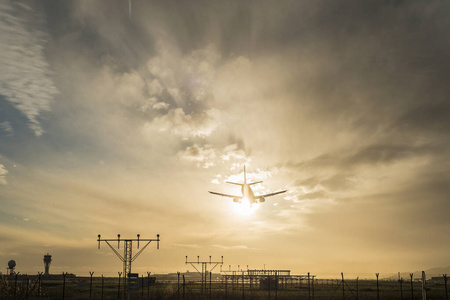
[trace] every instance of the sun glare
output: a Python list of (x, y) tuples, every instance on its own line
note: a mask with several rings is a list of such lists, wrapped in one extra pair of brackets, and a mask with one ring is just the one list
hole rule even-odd
[(259, 203), (253, 204), (251, 206), (249, 201), (247, 201), (249, 200), (245, 198), (239, 203), (232, 203), (234, 204), (233, 207), (236, 213), (242, 216), (249, 216), (251, 215), (259, 209), (260, 205)]

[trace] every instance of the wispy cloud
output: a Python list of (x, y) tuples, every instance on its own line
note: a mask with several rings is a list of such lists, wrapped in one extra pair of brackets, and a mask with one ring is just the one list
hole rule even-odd
[(8, 121), (3, 121), (5, 122), (0, 122), (0, 132), (3, 131), (5, 136), (12, 136), (14, 135), (14, 131), (12, 127), (10, 122)]
[(8, 175), (8, 170), (3, 166), (5, 165), (0, 164), (0, 184), (6, 185), (7, 183), (6, 178), (7, 173)]
[(50, 77), (51, 74), (49, 66), (44, 56), (44, 49), (48, 39), (48, 35), (44, 28), (44, 22), (43, 17), (39, 11), (36, 11), (24, 4), (19, 4), (14, 1), (2, 1), (0, 4), (0, 25), (2, 32), (0, 36), (0, 63), (2, 67), (0, 74), (0, 93), (28, 118), (30, 128), (37, 137), (41, 135), (45, 132), (40, 123), (39, 117), (42, 112), (50, 110), (50, 105), (53, 98), (58, 92)]
[(230, 246), (226, 245), (214, 244), (215, 245), (211, 245), (211, 247), (220, 249), (229, 250), (254, 250), (256, 249), (252, 249), (245, 245), (234, 245)]

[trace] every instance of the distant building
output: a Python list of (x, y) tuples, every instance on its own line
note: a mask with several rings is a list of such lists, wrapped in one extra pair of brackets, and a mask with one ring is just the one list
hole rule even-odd
[(431, 277), (430, 281), (433, 282), (439, 282), (444, 283), (444, 277), (442, 276), (438, 276), (440, 277)]

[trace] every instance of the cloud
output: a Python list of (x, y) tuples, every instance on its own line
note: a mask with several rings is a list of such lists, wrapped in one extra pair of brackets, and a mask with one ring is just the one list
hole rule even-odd
[(8, 175), (8, 170), (3, 166), (5, 165), (0, 164), (0, 185), (6, 185), (7, 183), (6, 178), (7, 173)]
[(5, 136), (12, 136), (14, 135), (14, 131), (12, 127), (10, 122), (8, 121), (3, 121), (5, 122), (0, 122), (0, 132), (3, 131)]
[[(449, 5), (442, 2), (406, 2), (394, 4), (358, 2), (293, 1), (278, 5), (271, 2), (203, 2), (197, 6), (195, 1), (174, 6), (170, 1), (136, 3), (130, 20), (126, 3), (93, 1), (63, 2), (43, 5), (47, 24), (40, 24), (41, 11), (11, 1), (0, 4), (1, 23), (0, 56), (17, 74), (2, 73), (2, 100), (9, 106), (32, 102), (31, 109), (20, 108), (17, 113), (26, 115), (48, 133), (41, 139), (22, 139), (17, 124), (25, 119), (0, 118), (0, 138), (11, 133), (15, 136), (0, 140), (0, 152), (21, 165), (14, 172), (14, 180), (6, 173), (0, 177), (9, 187), (2, 195), (2, 208), (21, 221), (18, 226), (39, 227), (57, 236), (96, 237), (98, 224), (107, 224), (111, 235), (117, 230), (130, 231), (142, 225), (159, 231), (182, 247), (212, 247), (216, 245), (245, 245), (250, 249), (261, 249), (261, 256), (249, 255), (248, 260), (288, 265), (295, 256), (307, 257), (311, 268), (329, 267), (358, 251), (354, 264), (367, 266), (374, 256), (378, 262), (393, 258), (392, 251), (403, 253), (418, 243), (428, 246), (426, 259), (420, 252), (411, 261), (442, 262), (447, 252), (442, 237), (448, 233), (448, 132), (449, 58), (448, 51)], [(247, 165), (248, 181), (267, 180), (253, 187), (257, 194), (288, 186), (288, 193), (268, 198), (253, 217), (236, 217), (233, 201), (208, 201), (205, 184), (221, 184), (225, 180), (243, 182), (243, 165)], [(22, 95), (30, 90), (26, 83), (14, 80), (29, 77), (35, 89), (51, 96), (45, 101)], [(51, 64), (61, 96), (52, 104), (53, 90), (44, 88), (51, 75), (45, 59)], [(177, 269), (173, 258), (157, 260), (158, 268)], [(179, 226), (188, 226), (190, 239), (176, 232)], [(239, 259), (240, 249), (230, 248), (230, 261)], [(272, 258), (277, 245), (283, 245), (283, 257)], [(232, 193), (235, 186), (223, 185), (216, 188)], [(18, 94), (3, 96), (6, 88), (18, 90)], [(16, 40), (10, 40), (14, 29), (21, 29)], [(9, 50), (9, 44), (21, 49), (17, 55)], [(4, 231), (13, 226), (3, 217)], [(119, 217), (124, 219), (122, 228), (113, 222)], [(198, 215), (198, 206), (212, 213)], [(391, 228), (409, 228), (399, 233), (393, 232)], [(53, 175), (45, 178), (32, 169)], [(127, 207), (133, 211), (127, 217), (122, 213)], [(36, 220), (49, 220), (48, 224), (38, 225)], [(41, 117), (49, 117), (44, 129)], [(445, 250), (432, 252), (432, 245)], [(39, 9), (39, 2), (27, 2)], [(306, 267), (292, 264), (293, 270)], [(81, 177), (85, 182), (73, 185)], [(301, 247), (306, 239), (310, 247)], [(187, 188), (192, 196), (186, 199)]]
[[(251, 160), (251, 158), (247, 156), (243, 149), (238, 149), (238, 144), (233, 144), (226, 146), (222, 149), (217, 149), (210, 144), (204, 144), (202, 147), (197, 144), (193, 144), (192, 146), (187, 146), (186, 149), (178, 152), (178, 156), (182, 159), (189, 161), (197, 162), (197, 167), (210, 168), (208, 167), (226, 165), (231, 170), (239, 169), (241, 171), (244, 165), (248, 164)], [(218, 178), (222, 176), (220, 173), (215, 179), (211, 181), (212, 183), (219, 184)], [(264, 171), (258, 169), (258, 177), (264, 176)], [(252, 173), (247, 173), (251, 178), (255, 175)]]
[(170, 105), (168, 103), (162, 102), (157, 102), (159, 103), (155, 103), (152, 108), (156, 110), (166, 110), (168, 109)]
[(226, 250), (256, 250), (254, 249), (250, 249), (248, 246), (244, 245), (237, 245), (231, 246), (215, 244), (213, 245), (211, 245), (211, 247)]
[(148, 90), (150, 95), (153, 96), (161, 96), (162, 93), (164, 89), (163, 87), (157, 79), (153, 79), (152, 81), (148, 83)]
[(2, 1), (0, 5), (0, 26), (2, 30), (0, 41), (0, 63), (2, 67), (0, 74), (0, 93), (28, 118), (29, 127), (37, 137), (41, 135), (45, 132), (40, 123), (39, 118), (42, 112), (50, 110), (50, 105), (54, 97), (58, 92), (51, 78), (51, 72), (44, 55), (44, 51), (48, 38), (48, 34), (44, 29), (44, 21), (40, 11), (32, 9), (24, 4), (18, 5), (13, 1)]
[(220, 120), (220, 112), (216, 109), (212, 108), (197, 114), (186, 114), (182, 108), (177, 108), (171, 110), (163, 116), (157, 117), (145, 125), (146, 129), (162, 132), (169, 132), (186, 140), (192, 137), (199, 137), (204, 138), (210, 135), (216, 128), (219, 124)]
[(182, 159), (196, 162), (198, 167), (208, 168), (215, 165), (216, 152), (211, 145), (206, 145), (201, 147), (196, 144), (192, 146), (188, 146), (185, 150), (178, 153), (178, 156)]
[(197, 244), (185, 244), (175, 243), (171, 245), (174, 247), (180, 248), (195, 249), (199, 249), (203, 246), (201, 246)]
[(136, 106), (142, 109), (147, 103), (151, 107), (158, 99), (159, 94), (154, 87), (152, 88), (152, 83), (151, 78), (144, 77), (141, 73), (136, 70), (126, 70), (128, 71), (117, 70), (118, 67), (114, 61), (109, 61), (94, 73), (94, 80), (83, 84), (91, 85), (87, 91), (80, 91), (87, 97), (90, 105), (97, 106), (108, 106), (117, 110), (135, 108)]
[(213, 94), (211, 90), (217, 65), (220, 59), (220, 55), (213, 43), (204, 48), (195, 50), (184, 56), (177, 53), (173, 48), (175, 46), (168, 41), (164, 35), (159, 34), (157, 38), (159, 46), (159, 51), (158, 55), (150, 59), (147, 63), (147, 70), (154, 76), (159, 79), (162, 84), (176, 102), (178, 106), (183, 107), (190, 102), (203, 102), (209, 100)]
[(242, 149), (238, 149), (238, 144), (232, 144), (227, 146), (223, 149), (223, 151), (224, 153), (221, 158), (225, 161), (229, 161), (230, 159), (241, 160), (247, 161), (247, 156), (244, 150)]

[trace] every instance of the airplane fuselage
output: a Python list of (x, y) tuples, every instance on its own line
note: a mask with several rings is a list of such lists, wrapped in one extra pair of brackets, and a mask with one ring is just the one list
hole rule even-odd
[(248, 200), (250, 204), (257, 202), (254, 194), (251, 188), (247, 183), (243, 184), (241, 190), (243, 197), (247, 199)]

